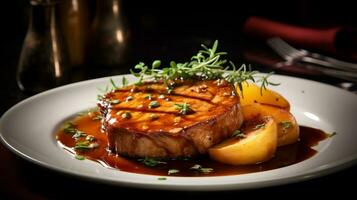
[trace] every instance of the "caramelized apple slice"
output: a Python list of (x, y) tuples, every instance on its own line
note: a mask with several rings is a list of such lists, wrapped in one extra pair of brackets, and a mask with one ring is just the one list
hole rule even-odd
[(255, 103), (261, 103), (261, 104), (273, 106), (281, 108), (288, 111), (290, 110), (290, 105), (288, 101), (281, 95), (274, 91), (268, 89), (264, 90), (260, 90), (262, 89), (256, 85), (252, 83), (249, 83), (245, 82), (242, 84), (243, 88), (243, 96), (242, 93), (238, 87), (237, 91), (240, 97), (241, 102), (241, 106), (248, 105)]
[(243, 116), (244, 116), (244, 120), (250, 120), (258, 117), (271, 116), (273, 117), (276, 122), (278, 126), (278, 146), (281, 146), (294, 143), (295, 142), (299, 139), (299, 127), (293, 115), (289, 112), (283, 109), (276, 107), (275, 107), (254, 103), (250, 105), (242, 106)]
[(247, 121), (248, 127), (242, 129), (242, 134), (238, 134), (209, 149), (209, 154), (211, 158), (219, 162), (234, 165), (239, 165), (254, 164), (266, 161), (273, 157), (276, 150), (277, 144), (277, 125), (272, 117), (264, 117), (248, 122)]

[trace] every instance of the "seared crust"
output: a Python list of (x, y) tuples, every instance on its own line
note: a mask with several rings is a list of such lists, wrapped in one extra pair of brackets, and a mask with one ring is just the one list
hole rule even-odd
[[(166, 158), (191, 157), (206, 153), (208, 148), (220, 142), (228, 137), (241, 126), (243, 119), (239, 102), (239, 98), (236, 94), (234, 87), (223, 80), (209, 80), (205, 81), (187, 81), (177, 82), (172, 92), (168, 95), (166, 86), (161, 83), (146, 83), (140, 86), (131, 86), (119, 89), (109, 94), (98, 104), (104, 117), (103, 122), (103, 127), (108, 134), (109, 148), (116, 153), (132, 157), (147, 157)], [(183, 104), (188, 103), (193, 111), (183, 115), (175, 104)], [(158, 102), (158, 106), (150, 107), (150, 104), (154, 101)]]

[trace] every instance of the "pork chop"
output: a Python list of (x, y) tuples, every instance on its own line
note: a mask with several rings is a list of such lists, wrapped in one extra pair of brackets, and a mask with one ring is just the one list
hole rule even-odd
[(109, 93), (98, 103), (103, 117), (103, 128), (106, 132), (108, 136), (109, 149), (117, 154), (132, 157), (148, 157), (169, 159), (183, 157), (194, 157), (206, 153), (209, 148), (227, 138), (236, 130), (240, 128), (243, 120), (239, 99), (234, 87), (224, 80), (204, 80), (202, 81), (176, 81), (173, 88), (168, 88), (165, 84), (158, 82), (151, 82), (145, 83), (139, 86), (134, 85), (121, 88)]

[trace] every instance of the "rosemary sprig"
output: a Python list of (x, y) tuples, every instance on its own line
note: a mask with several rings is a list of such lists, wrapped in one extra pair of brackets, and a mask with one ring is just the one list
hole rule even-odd
[[(217, 51), (218, 47), (218, 41), (216, 40), (211, 48), (202, 45), (203, 50), (199, 50), (197, 54), (192, 57), (190, 61), (182, 63), (178, 63), (171, 61), (169, 66), (164, 67), (160, 70), (158, 69), (161, 65), (161, 61), (157, 60), (153, 62), (151, 67), (147, 66), (145, 63), (141, 62), (134, 67), (138, 72), (131, 71), (132, 74), (138, 78), (137, 85), (141, 85), (145, 81), (163, 81), (167, 86), (170, 81), (178, 79), (191, 79), (208, 80), (223, 79), (236, 86), (238, 86), (241, 91), (243, 90), (242, 83), (245, 81), (250, 80), (254, 82), (261, 82), (261, 88), (265, 90), (268, 85), (278, 85), (275, 83), (269, 82), (268, 78), (272, 73), (265, 76), (257, 76), (258, 71), (253, 71), (244, 64), (237, 69), (234, 63), (223, 58), (228, 53)], [(233, 69), (229, 71), (228, 69)]]
[(277, 86), (281, 84), (279, 83), (275, 83), (268, 81), (268, 79), (273, 73), (274, 72), (270, 72), (270, 73), (258, 80), (257, 82), (261, 82), (260, 93), (262, 97), (263, 93), (263, 90), (266, 90), (268, 85)]
[(119, 88), (115, 83), (113, 79), (111, 78), (110, 77), (110, 82), (113, 89), (114, 90)]

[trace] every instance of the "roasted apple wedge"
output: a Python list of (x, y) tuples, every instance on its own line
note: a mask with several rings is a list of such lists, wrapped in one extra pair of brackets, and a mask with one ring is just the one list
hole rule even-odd
[(266, 105), (268, 105), (281, 108), (288, 111), (290, 110), (290, 105), (288, 101), (281, 95), (278, 93), (274, 91), (269, 89), (263, 90), (258, 86), (252, 83), (243, 82), (242, 86), (243, 92), (243, 96), (241, 90), (237, 86), (237, 91), (240, 97), (241, 103), (242, 106), (249, 105), (255, 103), (260, 103)]
[(267, 117), (256, 118), (251, 121), (245, 122), (245, 124), (241, 131), (235, 132), (232, 137), (224, 141), (209, 149), (208, 151), (211, 158), (219, 162), (234, 165), (243, 165), (260, 163), (270, 159), (273, 157), (277, 147), (277, 125), (273, 118), (266, 116)]
[(289, 112), (283, 109), (276, 107), (264, 105), (254, 103), (250, 105), (242, 106), (244, 121), (254, 119), (258, 117), (271, 116), (273, 117), (277, 124), (278, 142), (278, 146), (282, 146), (294, 143), (298, 141), (299, 137), (299, 127), (293, 115)]

